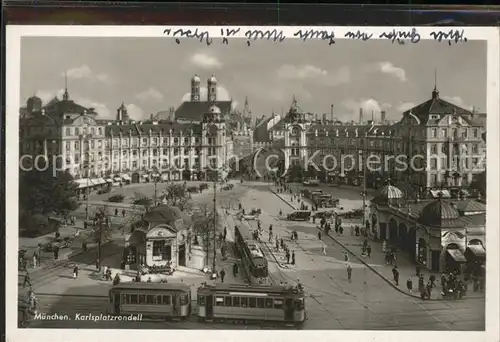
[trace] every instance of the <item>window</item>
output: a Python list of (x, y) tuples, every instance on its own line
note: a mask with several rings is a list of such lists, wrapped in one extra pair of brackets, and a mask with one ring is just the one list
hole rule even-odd
[(273, 308), (273, 299), (271, 298), (266, 298), (266, 308)]
[(153, 241), (153, 257), (158, 257), (162, 255), (162, 250), (164, 246), (164, 240), (161, 240), (157, 241)]
[(71, 136), (71, 129), (70, 128), (66, 128), (65, 131), (65, 135), (69, 136), (70, 134)]
[(71, 147), (71, 144), (68, 140), (65, 145), (65, 149), (68, 151), (69, 151)]
[(147, 145), (147, 138), (143, 138), (142, 140), (142, 144), (143, 146)]
[(241, 307), (248, 307), (248, 298), (245, 297), (241, 297)]
[(127, 303), (132, 304), (136, 304), (140, 303), (138, 301), (138, 295), (136, 294), (133, 294), (129, 295), (129, 302)]
[(190, 139), (187, 137), (184, 138), (184, 143), (185, 145), (189, 145), (190, 143)]
[(437, 159), (433, 159), (435, 158), (431, 159), (431, 169), (435, 170), (436, 168), (437, 170)]
[(457, 138), (458, 133), (456, 128), (453, 128), (452, 131), (452, 136), (453, 138)]
[(256, 306), (256, 298), (249, 298), (249, 307), (251, 308), (255, 308)]
[(98, 134), (101, 135), (102, 135), (102, 127), (99, 127), (98, 130)]
[(93, 126), (91, 129), (91, 132), (94, 136), (95, 132), (95, 128)]
[(448, 130), (445, 128), (443, 128), (442, 131), (442, 135), (443, 137), (447, 137), (448, 135)]
[(179, 139), (178, 138), (174, 138), (174, 143), (175, 145), (179, 144)]
[(124, 304), (128, 304), (128, 295), (124, 294), (122, 294), (121, 297), (121, 303)]
[(168, 155), (168, 149), (163, 149), (163, 153), (164, 157), (166, 155)]
[(198, 305), (204, 306), (205, 304), (205, 296), (201, 295), (198, 295)]
[(436, 154), (437, 152), (437, 146), (436, 144), (432, 144), (431, 147), (431, 152), (432, 154)]
[(77, 126), (77, 128), (75, 128), (75, 135), (80, 135), (80, 130)]
[(232, 300), (232, 306), (235, 307), (239, 307), (240, 305), (240, 297), (233, 297)]
[(91, 140), (91, 148), (95, 148), (95, 141), (93, 140)]
[(146, 298), (146, 303), (149, 304), (154, 304), (158, 303), (156, 301), (156, 296), (152, 295), (147, 295)]
[(232, 298), (230, 296), (226, 296), (225, 299), (224, 307), (225, 306), (229, 307), (232, 306)]
[(155, 304), (157, 304), (161, 305), (162, 303), (162, 296), (160, 295), (156, 295), (155, 302)]
[(304, 303), (303, 299), (296, 299), (294, 302), (296, 310), (303, 310), (304, 308)]
[(473, 144), (472, 147), (472, 153), (478, 153), (478, 146), (477, 144)]
[(478, 137), (478, 129), (473, 129), (473, 137), (476, 138)]
[(257, 308), (265, 308), (265, 302), (264, 298), (257, 298)]
[(216, 297), (215, 298), (215, 303), (216, 301), (215, 305), (218, 306), (224, 306), (224, 297), (222, 296), (218, 296)]
[(432, 128), (431, 131), (431, 136), (432, 138), (436, 138), (437, 136), (437, 130), (436, 128)]
[(275, 299), (274, 302), (274, 307), (275, 309), (279, 309), (283, 308), (283, 300), (281, 299)]
[(163, 295), (162, 298), (162, 302), (161, 300), (162, 305), (171, 305), (171, 296), (169, 295)]
[(163, 138), (163, 145), (168, 145), (168, 138)]

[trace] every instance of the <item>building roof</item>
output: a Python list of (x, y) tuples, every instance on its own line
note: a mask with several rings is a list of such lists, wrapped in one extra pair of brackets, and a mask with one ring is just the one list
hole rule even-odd
[(152, 123), (142, 124), (110, 125), (106, 126), (106, 133), (114, 136), (125, 135), (148, 135), (150, 132), (154, 135), (169, 135), (171, 131), (173, 135), (190, 135), (191, 131), (195, 135), (201, 134), (201, 126), (198, 124), (190, 123), (168, 122), (160, 122), (156, 124)]
[[(168, 205), (160, 205), (155, 207), (146, 213), (144, 217), (144, 221), (151, 223), (161, 223), (172, 224), (178, 219), (182, 219), (182, 213), (180, 209), (176, 207), (172, 207)], [(175, 228), (174, 226), (171, 227)]]
[(378, 191), (372, 201), (378, 204), (383, 204), (399, 202), (404, 198), (404, 193), (398, 188), (392, 185), (388, 184)]
[(194, 102), (186, 101), (179, 106), (175, 112), (175, 120), (198, 121), (202, 121), (203, 114), (208, 113), (211, 106), (215, 105), (220, 109), (222, 114), (227, 114), (231, 112), (232, 108), (232, 101), (217, 101), (213, 102), (205, 101)]
[(87, 114), (91, 114), (93, 112), (90, 109), (80, 105), (71, 100), (59, 100), (55, 98), (46, 105), (44, 107), (47, 113), (61, 115), (69, 113), (77, 114), (81, 114), (87, 111)]
[(435, 88), (432, 98), (408, 110), (403, 113), (403, 118), (411, 114), (417, 117), (422, 125), (425, 125), (429, 123), (433, 123), (435, 121), (430, 121), (430, 114), (437, 114), (441, 117), (451, 114), (455, 113), (461, 116), (463, 119), (472, 124), (474, 124), (476, 119), (474, 119), (475, 115), (470, 111), (460, 107), (439, 97), (439, 92)]
[(316, 131), (318, 132), (318, 136), (325, 136), (328, 132), (328, 136), (339, 137), (362, 137), (369, 132), (372, 127), (371, 125), (348, 125), (344, 124), (340, 125), (331, 123), (332, 122), (326, 123), (316, 122), (308, 127), (306, 134), (310, 136), (311, 135), (316, 135)]
[(443, 228), (463, 227), (465, 223), (461, 219), (458, 211), (456, 207), (453, 203), (439, 199), (430, 203), (424, 207), (420, 213), (419, 218), (419, 222), (427, 226)]

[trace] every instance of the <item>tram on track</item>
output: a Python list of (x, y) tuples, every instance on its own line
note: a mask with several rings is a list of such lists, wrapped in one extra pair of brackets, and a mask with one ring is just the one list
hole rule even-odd
[(241, 256), (241, 261), (242, 271), (244, 272), (251, 284), (258, 284), (264, 282), (268, 275), (268, 263), (266, 257), (257, 241), (252, 238), (248, 227), (243, 224), (235, 227), (235, 246), (239, 255)]
[(115, 315), (142, 314), (146, 317), (160, 318), (187, 319), (191, 314), (191, 290), (186, 284), (154, 283), (140, 283), (132, 282), (130, 283), (121, 283), (112, 287), (109, 291), (109, 313)]
[(280, 286), (228, 284), (221, 283), (213, 286), (204, 284), (197, 290), (197, 314), (199, 321), (216, 321), (251, 322), (272, 322), (286, 325), (299, 326), (303, 324), (306, 319), (306, 314), (304, 298), (304, 292), (297, 287), (287, 286)]

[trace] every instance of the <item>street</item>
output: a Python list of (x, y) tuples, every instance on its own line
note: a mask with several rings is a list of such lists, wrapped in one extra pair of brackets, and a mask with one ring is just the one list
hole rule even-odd
[[(308, 319), (302, 329), (425, 330), (484, 330), (485, 325), (484, 298), (455, 301), (423, 301), (398, 291), (365, 265), (352, 258), (345, 262), (345, 250), (329, 237), (324, 236), (319, 241), (316, 227), (308, 222), (288, 222), (277, 216), (281, 208), (284, 214), (293, 210), (269, 190), (269, 184), (247, 182), (243, 184), (236, 184), (234, 190), (217, 192), (217, 206), (237, 208), (239, 202), (247, 212), (254, 208), (263, 209), (260, 218), (264, 232), (263, 240), (268, 241), (267, 233), (269, 225), (273, 224), (273, 232), (283, 239), (296, 256), (295, 266), (288, 264), (282, 251), (276, 251), (274, 242), (264, 242), (263, 246), (269, 263), (270, 277), (274, 283), (302, 283), (306, 294), (306, 307)], [(77, 313), (107, 313), (107, 292), (111, 284), (95, 278), (92, 263), (93, 255), (77, 261), (81, 264), (82, 273), (78, 280), (71, 279), (69, 266), (76, 261), (64, 261), (45, 270), (37, 270), (32, 277), (33, 286), (39, 294), (41, 312), (73, 315)], [(60, 327), (69, 328), (186, 329), (260, 329), (260, 326), (244, 326), (216, 323), (198, 323), (194, 318), (186, 322), (169, 322), (149, 321), (124, 323), (104, 321), (100, 322), (78, 321), (31, 321), (28, 327), (49, 328)], [(207, 281), (206, 276), (184, 274), (182, 280), (194, 289), (203, 281)], [(120, 253), (120, 242), (115, 242), (104, 250), (110, 258)], [(213, 192), (209, 190), (194, 200), (199, 202), (212, 201)], [(357, 190), (343, 189), (342, 192), (350, 192), (349, 205), (355, 206)], [(346, 263), (352, 267), (352, 281), (347, 280)], [(291, 231), (298, 231), (298, 242), (290, 241)], [(371, 268), (384, 268), (383, 264), (371, 263)], [(228, 266), (218, 258), (218, 268)], [(179, 280), (180, 275), (174, 275), (171, 281)], [(256, 222), (249, 221), (250, 225), (256, 226)], [(261, 329), (273, 329), (270, 325)], [(322, 254), (324, 243), (326, 254)]]

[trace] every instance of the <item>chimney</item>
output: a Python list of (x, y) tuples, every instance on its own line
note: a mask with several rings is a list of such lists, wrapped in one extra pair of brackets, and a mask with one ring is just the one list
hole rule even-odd
[(333, 123), (334, 120), (334, 106), (332, 103), (331, 106), (330, 118)]
[(360, 108), (359, 113), (359, 123), (362, 124), (363, 122), (363, 110), (364, 109)]
[(381, 111), (381, 123), (384, 124), (386, 123), (386, 113), (385, 111)]

